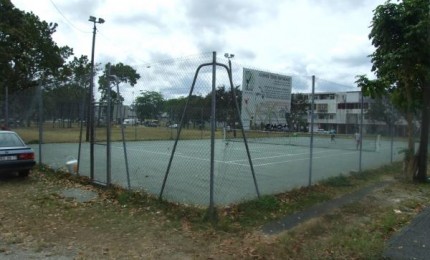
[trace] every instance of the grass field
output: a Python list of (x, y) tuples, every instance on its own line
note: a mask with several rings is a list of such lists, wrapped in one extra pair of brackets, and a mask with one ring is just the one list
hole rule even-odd
[[(129, 126), (125, 126), (124, 129), (125, 140), (130, 141), (159, 140), (166, 140), (175, 139), (178, 131), (176, 128), (159, 127)], [(81, 130), (78, 125), (68, 128), (53, 127), (52, 124), (45, 124), (43, 128), (43, 143), (75, 143), (79, 142), (81, 134)], [(13, 130), (19, 133), (22, 138), (28, 143), (38, 143), (39, 137), (39, 129), (36, 127), (30, 127), (26, 128), (17, 128)], [(181, 133), (181, 139), (206, 139), (210, 138), (210, 131), (206, 129), (204, 130), (182, 128)], [(96, 142), (102, 142), (107, 140), (107, 131), (106, 127), (96, 127), (95, 132)], [(122, 141), (122, 135), (121, 126), (116, 125), (111, 128), (111, 141)], [(86, 130), (84, 126), (82, 130), (82, 140), (84, 143), (86, 136)], [(222, 131), (218, 130), (216, 133), (216, 138), (222, 138)]]

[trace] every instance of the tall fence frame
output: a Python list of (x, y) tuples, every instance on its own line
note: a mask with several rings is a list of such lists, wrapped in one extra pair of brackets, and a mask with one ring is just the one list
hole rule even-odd
[[(288, 179), (288, 175), (266, 177), (264, 176), (266, 170), (262, 170), (265, 164), (258, 164), (256, 169), (254, 164), (260, 160), (264, 160), (264, 157), (256, 158), (255, 150), (266, 149), (255, 146), (248, 141), (249, 132), (244, 130), (240, 115), (240, 109), (236, 99), (238, 95), (235, 91), (233, 74), (234, 70), (230, 59), (228, 59), (228, 65), (219, 62), (214, 51), (211, 56), (211, 62), (202, 63), (195, 67), (194, 78), (188, 93), (188, 100), (195, 91), (194, 87), (201, 68), (206, 67), (212, 67), (211, 88), (212, 93), (211, 100), (211, 111), (210, 130), (204, 133), (210, 133), (210, 137), (204, 140), (210, 140), (210, 153), (208, 156), (210, 164), (209, 183), (207, 191), (209, 197), (203, 196), (202, 200), (207, 202), (193, 202), (192, 197), (184, 202), (187, 204), (208, 204), (209, 211), (214, 212), (215, 205), (223, 205), (240, 201), (261, 197), (262, 195), (273, 194), (286, 191), (295, 187), (312, 185), (321, 180), (320, 176), (315, 176), (319, 171), (318, 166), (315, 170), (314, 166), (320, 164), (318, 156), (315, 157), (315, 149), (314, 138), (321, 138), (321, 134), (315, 132), (313, 120), (318, 114), (316, 110), (312, 109), (309, 110), (310, 129), (308, 137), (309, 144), (306, 158), (302, 156), (301, 160), (305, 161), (304, 166), (308, 166), (308, 174), (301, 174), (303, 179), (307, 178), (307, 182), (302, 181), (298, 184), (285, 185), (280, 188), (275, 189), (271, 192), (270, 181), (276, 181), (276, 178)], [(253, 188), (253, 194), (248, 194), (243, 197), (237, 195), (239, 199), (234, 199), (228, 198), (224, 200), (216, 199), (220, 194), (215, 186), (217, 179), (224, 178), (221, 176), (216, 176), (215, 163), (216, 159), (215, 142), (219, 142), (219, 137), (216, 137), (216, 128), (219, 128), (216, 115), (218, 110), (216, 103), (215, 91), (217, 86), (217, 72), (216, 67), (226, 70), (229, 89), (235, 101), (234, 107), (241, 133), (239, 136), (244, 144), (248, 170), (243, 176), (252, 176), (251, 181)], [(129, 137), (127, 142), (125, 129), (134, 127), (133, 131), (140, 130), (139, 126), (124, 126), (125, 112), (120, 112), (119, 124), (116, 129), (121, 131), (122, 137), (122, 143), (118, 143), (110, 139), (113, 130), (115, 129), (110, 120), (112, 115), (108, 114), (106, 127), (103, 129), (106, 134), (106, 144), (102, 147), (103, 151), (99, 151), (102, 160), (97, 159), (94, 163), (98, 165), (97, 173), (97, 177), (90, 180), (95, 183), (109, 186), (113, 184), (123, 186), (128, 189), (133, 190), (138, 190), (142, 188), (147, 191), (147, 186), (152, 177), (151, 173), (153, 166), (146, 168), (140, 168), (133, 165), (144, 156), (147, 156), (141, 152), (148, 153), (154, 152), (150, 150), (140, 150), (136, 152), (128, 144), (136, 145), (138, 142), (130, 143)], [(50, 151), (54, 145), (60, 146), (63, 144), (51, 144), (49, 140), (49, 133), (51, 129), (47, 129), (45, 121), (48, 119), (45, 115), (44, 88), (45, 82), (41, 79), (35, 95), (33, 96), (33, 100), (36, 106), (31, 106), (36, 112), (37, 116), (33, 116), (37, 121), (38, 141), (37, 145), (33, 142), (32, 146), (37, 149), (38, 163), (45, 164), (54, 168), (61, 168), (65, 164), (64, 157), (53, 158), (61, 153), (52, 155)], [(183, 129), (187, 124), (185, 119), (190, 107), (188, 103), (182, 110), (178, 129), (171, 128), (167, 128), (165, 130), (170, 132), (170, 142), (172, 149), (169, 150), (168, 157), (166, 151), (155, 151), (159, 154), (166, 156), (168, 164), (160, 167), (162, 174), (158, 174), (159, 182), (154, 182), (158, 189), (148, 190), (148, 193), (170, 201), (176, 201), (171, 195), (164, 197), (167, 181), (170, 176), (171, 165), (175, 155), (177, 144), (183, 134)], [(80, 152), (89, 144), (82, 141), (83, 131), (84, 126), (83, 117), (79, 123), (80, 128), (78, 142), (79, 147), (66, 152), (74, 154), (77, 152), (78, 162), (77, 174), (84, 176), (89, 176), (85, 166), (95, 167), (96, 165), (85, 164), (88, 155)], [(401, 159), (396, 151), (400, 152), (403, 144), (395, 137), (394, 124), (390, 126), (390, 133), (386, 139), (387, 150), (385, 150), (389, 158), (384, 159), (388, 164)], [(350, 166), (360, 172), (369, 167), (367, 160), (369, 156), (363, 145), (363, 141), (360, 140), (357, 156), (354, 160), (357, 167)], [(357, 117), (359, 134), (361, 140), (366, 136), (365, 127), (365, 113), (363, 104), (364, 100), (363, 95), (359, 93), (360, 112)], [(319, 94), (314, 93), (314, 89), (316, 84), (316, 78), (313, 76), (304, 78), (310, 83), (313, 89), (311, 96), (312, 100), (312, 107), (314, 107), (314, 97)], [(285, 162), (281, 162), (286, 168), (277, 169), (281, 174), (289, 173), (290, 169), (290, 163), (287, 159)], [(235, 167), (240, 164), (233, 160), (224, 162), (225, 167)], [(9, 113), (13, 114), (14, 109), (6, 108), (7, 104), (11, 103), (10, 98), (5, 104), (5, 110)], [(118, 151), (122, 154), (120, 163), (116, 161), (112, 163), (112, 158), (118, 159)], [(140, 180), (136, 181), (136, 176), (140, 178), (140, 175), (148, 175), (147, 179)], [(111, 111), (111, 104), (109, 99), (108, 107), (107, 111)], [(116, 83), (116, 92), (121, 93), (118, 85)], [(129, 157), (131, 152), (132, 165), (129, 165), (130, 158)], [(55, 164), (51, 163), (54, 160), (60, 160)], [(117, 171), (119, 163), (121, 166), (120, 171)], [(101, 127), (93, 131), (102, 131)], [(200, 139), (204, 139), (202, 130)], [(116, 157), (112, 153), (113, 149), (116, 153)], [(193, 184), (188, 187), (194, 189)], [(141, 140), (136, 137), (134, 139), (138, 141)], [(123, 177), (120, 176), (124, 176), (125, 181), (121, 181)], [(112, 169), (112, 164), (117, 168)], [(356, 153), (352, 149), (350, 153)], [(204, 114), (202, 107), (201, 114)], [(354, 142), (351, 136), (351, 143)], [(375, 141), (377, 146), (379, 141)], [(140, 153), (140, 155), (135, 155), (135, 153)], [(100, 175), (105, 177), (100, 179)], [(203, 188), (201, 192), (206, 192)], [(203, 121), (203, 115), (200, 120)], [(237, 193), (240, 193), (239, 187)], [(118, 105), (122, 106), (122, 104), (113, 104)], [(85, 113), (83, 109), (81, 113)], [(160, 130), (162, 126), (158, 126)], [(251, 149), (249, 145), (253, 145)], [(27, 114), (34, 114), (34, 112)], [(291, 182), (287, 180), (284, 182)]]

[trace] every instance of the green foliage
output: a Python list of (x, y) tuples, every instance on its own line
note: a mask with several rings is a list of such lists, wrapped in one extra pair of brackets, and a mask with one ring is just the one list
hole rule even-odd
[[(188, 122), (192, 122), (194, 127), (198, 126), (203, 127), (204, 123), (210, 120), (212, 97), (212, 91), (205, 96), (194, 95), (183, 97), (169, 99), (164, 102), (164, 110), (169, 116), (170, 123), (179, 123), (183, 114), (185, 106), (187, 105), (187, 110), (183, 120), (185, 126), (188, 126)], [(216, 88), (215, 93), (215, 97), (217, 106), (216, 115), (217, 120), (220, 121), (225, 122), (233, 127), (238, 120), (234, 97), (236, 98), (238, 105), (241, 103), (241, 95), (240, 86), (237, 86), (233, 89), (235, 96), (233, 94), (231, 89), (223, 85)]]
[(394, 108), (392, 104), (387, 98), (383, 97), (378, 97), (373, 99), (373, 101), (370, 106), (366, 113), (369, 119), (386, 123), (390, 127), (394, 126), (395, 122), (402, 119), (399, 112)]
[(244, 212), (250, 211), (269, 212), (274, 211), (279, 209), (280, 205), (279, 201), (273, 196), (263, 196), (259, 199), (243, 203), (239, 205), (239, 210)]
[(137, 116), (140, 120), (149, 119), (158, 119), (162, 111), (163, 111), (164, 99), (160, 92), (152, 91), (142, 91), (140, 96), (137, 97), (134, 104)]
[(430, 64), (429, 57), (429, 49), (422, 46), (430, 46), (427, 40), (428, 16), (428, 5), (427, 1), (419, 0), (410, 0), (394, 4), (388, 1), (383, 5), (378, 6), (375, 10), (370, 32), (369, 37), (376, 49), (374, 53), (370, 55), (373, 65), (372, 69), (377, 75), (377, 80), (370, 80), (364, 75), (358, 76), (357, 83), (364, 93), (373, 97), (379, 97), (389, 94), (396, 96), (402, 95), (402, 99), (393, 98), (399, 108), (412, 110), (417, 109), (420, 102), (415, 103), (414, 100), (420, 100), (420, 94), (423, 89), (424, 80), (428, 73)]
[(351, 178), (344, 175), (339, 175), (339, 176), (327, 178), (321, 182), (324, 186), (325, 185), (333, 187), (345, 187), (352, 186), (350, 179)]
[(47, 79), (58, 74), (60, 67), (64, 64), (64, 60), (68, 58), (72, 54), (72, 50), (68, 47), (60, 47), (52, 40), (52, 34), (56, 32), (57, 24), (41, 21), (37, 16), (32, 13), (27, 13), (15, 8), (13, 4), (8, 0), (0, 0), (0, 7), (0, 72), (5, 82), (8, 82), (10, 94), (18, 90), (37, 86), (36, 82), (42, 78)]
[[(428, 140), (430, 90), (428, 86), (430, 82), (430, 20), (429, 3), (425, 0), (404, 0), (397, 3), (386, 2), (375, 9), (369, 36), (376, 50), (370, 55), (373, 64), (372, 70), (377, 76), (377, 80), (370, 80), (365, 76), (359, 76), (356, 82), (365, 94), (372, 96), (382, 96), (388, 94), (396, 107), (406, 115), (409, 133), (408, 150), (415, 151), (413, 139), (413, 116), (421, 112), (422, 117), (421, 124), (421, 134), (420, 147), (426, 147)], [(419, 169), (417, 179), (422, 181), (426, 180), (427, 168), (427, 161), (422, 159), (427, 157), (428, 149), (419, 149)], [(414, 176), (415, 172), (413, 159), (407, 163), (407, 171), (410, 176)]]
[(300, 131), (303, 127), (307, 127), (307, 116), (310, 105), (306, 95), (301, 93), (297, 93), (292, 95), (291, 105), (291, 109), (290, 113), (287, 117), (288, 126), (291, 128), (291, 127), (295, 127), (294, 131), (295, 130)]
[(281, 205), (278, 199), (274, 196), (262, 196), (261, 198), (254, 200), (245, 202), (238, 205), (237, 206), (234, 211), (237, 215), (236, 217), (239, 222), (243, 225), (247, 226), (248, 225), (253, 225), (259, 222), (264, 219), (268, 220), (273, 213), (279, 211)]
[(184, 116), (184, 125), (191, 121), (195, 124), (199, 123), (201, 124), (204, 122), (209, 120), (210, 116), (210, 99), (205, 98), (201, 96), (195, 95), (191, 95), (189, 98), (185, 97), (173, 98), (165, 101), (163, 109), (169, 116), (170, 123), (179, 123), (180, 121), (186, 104), (188, 105), (186, 113)]
[(100, 76), (98, 81), (99, 85), (99, 89), (101, 92), (101, 97), (100, 102), (106, 102), (107, 98), (108, 88), (112, 88), (110, 89), (112, 103), (122, 102), (125, 99), (119, 94), (114, 86), (121, 83), (126, 83), (133, 87), (137, 82), (138, 79), (140, 79), (140, 75), (135, 69), (128, 65), (126, 65), (120, 62), (114, 65), (110, 63), (106, 64), (102, 75)]
[[(218, 87), (215, 91), (216, 103), (218, 108), (216, 112), (216, 116), (217, 120), (224, 122), (228, 124), (233, 127), (238, 120), (236, 113), (235, 98), (238, 104), (241, 104), (241, 95), (240, 86), (236, 86), (234, 90), (233, 90), (236, 96), (233, 95), (231, 88), (230, 88), (223, 85)], [(210, 109), (212, 91), (205, 98), (205, 102)]]

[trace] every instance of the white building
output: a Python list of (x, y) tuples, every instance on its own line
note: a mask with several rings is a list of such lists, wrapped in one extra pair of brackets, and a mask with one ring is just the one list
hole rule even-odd
[[(374, 100), (368, 97), (364, 97), (362, 103), (361, 98), (361, 91), (349, 91), (347, 92), (334, 92), (314, 93), (314, 102), (313, 115), (314, 113), (313, 127), (314, 131), (321, 129), (327, 131), (334, 130), (340, 134), (351, 134), (359, 130), (361, 122), (361, 107), (363, 103), (363, 133), (389, 133), (389, 129), (385, 122), (377, 121), (369, 119), (367, 115), (367, 110), (371, 107)], [(406, 125), (404, 121), (400, 121), (396, 126), (396, 132), (399, 134), (404, 134)], [(308, 128), (309, 132), (311, 128), (311, 114), (309, 110), (307, 122), (309, 126)], [(312, 94), (306, 94), (310, 105), (312, 101)]]
[[(135, 113), (131, 107), (127, 105), (121, 105), (113, 104), (112, 106), (111, 119), (112, 123), (118, 124), (122, 123), (121, 122), (120, 118), (125, 119), (133, 119), (137, 118)], [(105, 123), (106, 119), (106, 116), (107, 108), (104, 104), (104, 106), (95, 106), (95, 116), (96, 124), (98, 125), (102, 123)]]

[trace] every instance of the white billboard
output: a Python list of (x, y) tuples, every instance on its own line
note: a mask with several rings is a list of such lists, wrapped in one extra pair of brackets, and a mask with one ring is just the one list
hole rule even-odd
[(288, 76), (261, 71), (244, 68), (243, 71), (242, 96), (242, 109), (241, 114), (243, 125), (245, 130), (253, 129), (257, 129), (268, 124), (286, 124), (286, 114), (290, 112), (291, 104), (292, 77)]

